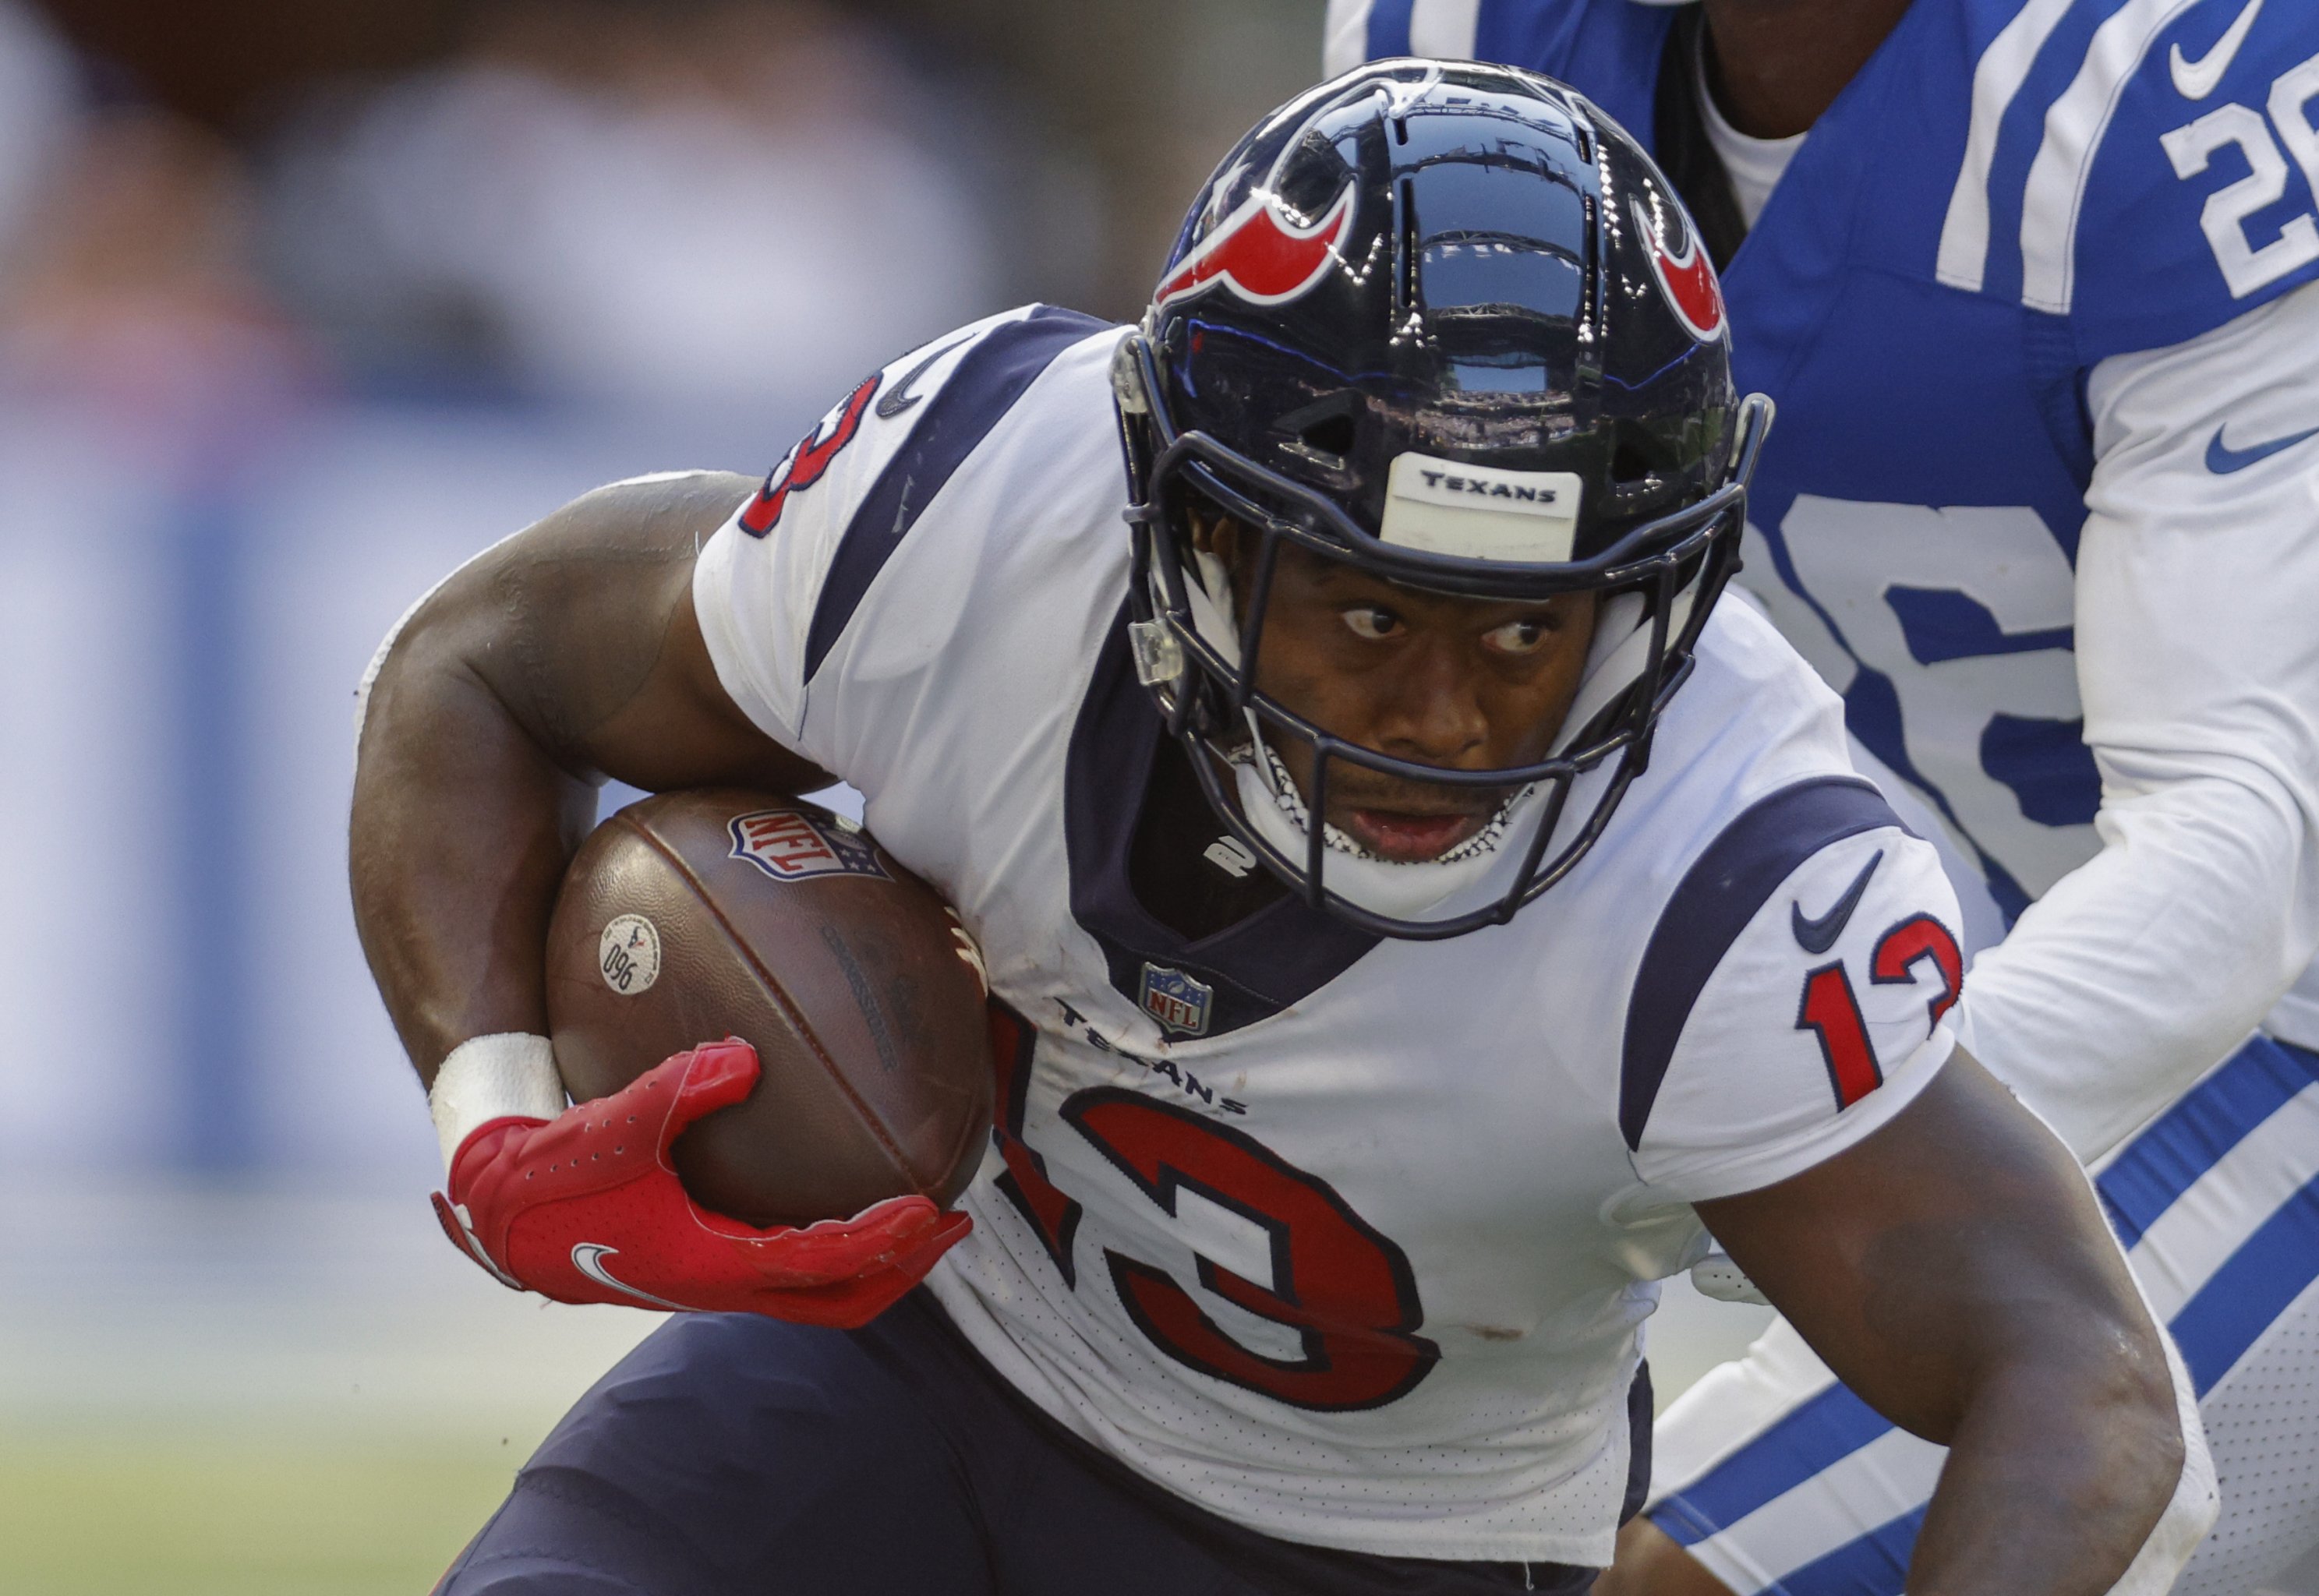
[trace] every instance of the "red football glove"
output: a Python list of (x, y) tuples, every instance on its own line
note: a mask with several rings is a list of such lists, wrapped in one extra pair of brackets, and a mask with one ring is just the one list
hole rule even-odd
[(744, 1098), (759, 1076), (759, 1063), (750, 1043), (730, 1039), (675, 1055), (613, 1096), (574, 1106), (553, 1121), (510, 1117), (490, 1121), (464, 1138), (452, 1161), (447, 1195), (434, 1193), (433, 1204), (448, 1237), (504, 1284), (564, 1302), (717, 1312), (753, 1312), (785, 1321), (846, 1328), (865, 1324), (918, 1283), (943, 1251), (971, 1229), (969, 1215), (943, 1213), (924, 1195), (890, 1198), (850, 1219), (762, 1231), (699, 1208), (681, 1186), (668, 1156), (671, 1144), (694, 1120)]

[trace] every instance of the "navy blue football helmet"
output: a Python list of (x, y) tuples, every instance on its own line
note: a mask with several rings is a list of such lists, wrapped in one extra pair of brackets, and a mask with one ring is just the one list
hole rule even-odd
[[(1376, 933), (1433, 939), (1503, 921), (1569, 873), (1646, 765), (1654, 726), (1690, 669), (1697, 636), (1737, 560), (1746, 483), (1771, 417), (1767, 399), (1735, 395), (1721, 293), (1696, 232), (1657, 167), (1622, 130), (1577, 93), (1537, 75), (1490, 65), (1403, 60), (1374, 62), (1308, 92), (1267, 118), (1230, 153), (1196, 201), (1141, 327), (1123, 340), (1114, 369), (1135, 538), (1129, 618), (1139, 670), (1227, 829), (1309, 901)], [(1586, 685), (1549, 758), (1518, 769), (1453, 771), (1358, 747), (1296, 714), (1254, 686), (1272, 573), (1284, 544), (1425, 592), (1525, 602), (1586, 590), (1605, 595)], [(1428, 866), (1369, 867), (1323, 820), (1335, 762), (1410, 780), (1511, 794), (1487, 839), (1495, 858), (1483, 882), (1470, 868), (1413, 912), (1404, 894), (1361, 892), (1355, 883)], [(1301, 738), (1313, 749), (1312, 792), (1273, 792), (1292, 827), (1233, 770), (1263, 761), (1266, 738)], [(1244, 592), (1196, 544), (1196, 518), (1235, 520), (1253, 542)]]

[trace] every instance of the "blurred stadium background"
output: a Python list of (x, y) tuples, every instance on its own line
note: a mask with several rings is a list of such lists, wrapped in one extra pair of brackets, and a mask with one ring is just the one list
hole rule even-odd
[[(1125, 318), (1140, 306), (1191, 190), (1241, 129), (1316, 70), (1322, 0), (0, 0), (0, 629), (17, 679), (0, 697), (0, 1593), (422, 1592), (561, 1410), (653, 1321), (623, 1310), (560, 1308), (503, 1292), (440, 1243), (422, 1197), (439, 1173), (421, 1099), (366, 979), (347, 912), (342, 863), (354, 685), (377, 639), (411, 599), (465, 556), (597, 482), (666, 466), (762, 472), (862, 370), (962, 320), (1035, 297)], [(1654, 1348), (1665, 1395), (1761, 1321), (1683, 1294)]]

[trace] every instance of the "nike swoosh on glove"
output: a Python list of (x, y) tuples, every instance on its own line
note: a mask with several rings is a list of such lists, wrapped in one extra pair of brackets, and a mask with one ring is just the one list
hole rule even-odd
[(503, 1116), (479, 1126), (460, 1143), (434, 1206), (449, 1239), (504, 1284), (560, 1301), (710, 1312), (750, 1312), (795, 1322), (845, 1328), (865, 1324), (918, 1283), (942, 1253), (971, 1229), (969, 1215), (944, 1213), (922, 1195), (888, 1199), (847, 1220), (761, 1230), (709, 1212), (694, 1204), (674, 1172), (668, 1150), (692, 1122), (746, 1097), (761, 1069), (753, 1046), (736, 1038), (676, 1054), (617, 1094), (574, 1106), (552, 1121)]

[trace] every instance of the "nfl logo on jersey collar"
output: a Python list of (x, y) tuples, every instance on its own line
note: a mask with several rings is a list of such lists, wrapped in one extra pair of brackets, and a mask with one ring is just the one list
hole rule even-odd
[(1204, 1035), (1209, 1027), (1214, 987), (1179, 971), (1146, 962), (1142, 968), (1141, 1006), (1167, 1031), (1196, 1036)]

